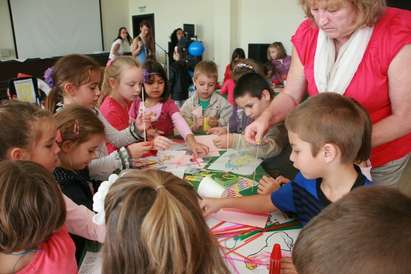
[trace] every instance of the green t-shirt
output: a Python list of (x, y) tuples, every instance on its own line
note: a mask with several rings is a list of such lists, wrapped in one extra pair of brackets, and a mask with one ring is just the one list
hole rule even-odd
[(205, 100), (199, 99), (199, 104), (202, 108), (203, 114), (208, 107), (210, 102), (209, 98), (208, 100)]

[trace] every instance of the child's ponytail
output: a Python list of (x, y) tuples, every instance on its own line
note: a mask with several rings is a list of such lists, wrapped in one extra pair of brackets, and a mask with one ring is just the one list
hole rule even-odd
[(181, 273), (218, 274), (229, 273), (219, 252), (217, 244), (211, 236), (199, 205), (195, 191), (192, 186), (180, 179), (166, 172), (154, 170), (142, 171), (130, 171), (121, 176), (110, 188), (105, 201), (105, 217), (107, 229), (107, 239), (104, 247), (103, 274), (122, 273)]

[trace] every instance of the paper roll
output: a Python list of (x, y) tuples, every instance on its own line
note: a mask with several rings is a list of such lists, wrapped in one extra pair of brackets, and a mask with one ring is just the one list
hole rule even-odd
[(205, 176), (201, 181), (198, 188), (198, 193), (201, 197), (208, 198), (221, 198), (225, 190), (224, 187), (219, 184), (212, 179), (211, 176)]

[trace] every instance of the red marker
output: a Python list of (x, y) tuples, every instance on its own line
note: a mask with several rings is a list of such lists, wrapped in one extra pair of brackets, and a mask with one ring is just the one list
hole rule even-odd
[(275, 244), (273, 247), (273, 248), (270, 259), (270, 267), (269, 274), (280, 274), (280, 261), (282, 256), (281, 253), (281, 247), (279, 244)]

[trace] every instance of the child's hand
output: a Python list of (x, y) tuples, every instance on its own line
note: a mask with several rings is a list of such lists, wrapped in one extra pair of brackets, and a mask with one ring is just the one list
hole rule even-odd
[(198, 117), (194, 116), (193, 120), (193, 124), (192, 129), (193, 131), (197, 131), (203, 127), (204, 118), (202, 117)]
[(227, 133), (227, 128), (223, 127), (212, 127), (214, 128), (210, 128), (207, 132), (208, 134), (223, 135), (227, 134), (228, 132)]
[(220, 200), (222, 199), (214, 198), (208, 198), (200, 200), (200, 206), (203, 212), (203, 214), (205, 217), (220, 210), (222, 207), (220, 203)]
[(208, 117), (207, 122), (208, 122), (208, 126), (211, 127), (217, 127), (218, 125), (218, 119), (215, 117)]
[[(142, 132), (145, 130), (149, 129), (151, 126), (151, 115), (141, 115), (142, 114), (138, 115), (134, 122), (135, 124), (135, 125), (140, 132)], [(142, 117), (144, 116), (144, 118)]]
[(298, 274), (298, 273), (292, 261), (292, 258), (290, 257), (282, 257), (280, 263), (280, 273), (283, 274)]
[(290, 182), (290, 180), (282, 176), (279, 176), (275, 179), (271, 177), (267, 176), (263, 176), (259, 182), (258, 189), (258, 193), (263, 195), (265, 194), (269, 194), (279, 189), (280, 188), (282, 184)]
[(209, 151), (209, 148), (205, 145), (204, 145), (200, 143), (194, 142), (189, 145), (193, 155), (193, 158), (196, 159), (199, 157), (202, 157), (207, 155)]
[(127, 149), (129, 153), (131, 158), (139, 158), (145, 153), (153, 149), (153, 142), (149, 142), (144, 142), (134, 143), (127, 146)]
[(165, 150), (169, 148), (174, 142), (166, 137), (162, 136), (157, 136), (156, 138), (155, 136), (153, 143), (154, 141), (154, 148), (158, 150)]
[(233, 138), (231, 134), (224, 134), (226, 135), (221, 135), (214, 139), (213, 140), (214, 144), (219, 148), (220, 148), (224, 149), (232, 147), (233, 140), (232, 140)]

